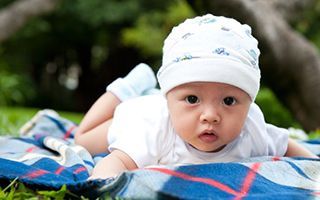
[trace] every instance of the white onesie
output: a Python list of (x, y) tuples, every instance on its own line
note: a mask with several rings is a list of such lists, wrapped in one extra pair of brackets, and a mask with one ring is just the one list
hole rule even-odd
[(202, 152), (194, 148), (180, 138), (173, 128), (169, 116), (166, 99), (161, 95), (151, 95), (140, 97), (122, 102), (116, 109), (112, 124), (109, 129), (108, 136), (109, 150), (119, 149), (129, 155), (135, 162), (139, 168), (154, 165), (171, 165), (198, 164), (216, 162), (229, 162), (251, 157), (264, 156), (283, 156), (287, 150), (288, 142), (288, 131), (266, 123), (260, 109), (256, 104), (252, 103), (246, 120), (239, 137), (229, 144), (224, 147), (221, 151), (212, 153), (210, 152)]

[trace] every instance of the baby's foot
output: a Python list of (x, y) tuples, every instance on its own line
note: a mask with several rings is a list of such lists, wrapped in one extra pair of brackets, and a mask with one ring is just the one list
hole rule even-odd
[(161, 93), (160, 89), (156, 88), (152, 88), (147, 90), (146, 90), (141, 94), (144, 95), (152, 95), (161, 94)]
[(155, 87), (157, 83), (155, 75), (152, 69), (147, 65), (143, 63), (142, 63), (138, 65), (133, 69), (123, 78), (119, 78), (114, 81), (109, 85), (107, 87), (107, 91), (111, 92), (115, 95), (122, 101), (135, 97), (140, 96), (146, 91), (155, 88)]

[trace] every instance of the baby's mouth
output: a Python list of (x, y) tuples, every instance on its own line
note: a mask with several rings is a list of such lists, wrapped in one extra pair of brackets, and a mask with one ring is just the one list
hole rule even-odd
[(215, 142), (218, 138), (218, 136), (213, 132), (204, 132), (200, 134), (199, 137), (199, 138), (202, 142), (209, 143)]

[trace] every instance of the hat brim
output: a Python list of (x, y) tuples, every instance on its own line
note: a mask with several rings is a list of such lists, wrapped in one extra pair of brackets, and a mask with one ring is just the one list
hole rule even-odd
[(163, 94), (165, 94), (172, 89), (178, 86), (186, 83), (195, 82), (215, 82), (229, 84), (239, 88), (248, 93), (252, 100), (254, 101), (259, 89), (260, 85), (260, 71), (242, 63), (243, 62), (238, 62), (231, 59), (213, 58), (193, 58), (195, 59), (186, 60), (178, 62), (174, 62), (169, 65), (165, 66), (161, 72), (158, 72), (158, 79), (161, 90)]

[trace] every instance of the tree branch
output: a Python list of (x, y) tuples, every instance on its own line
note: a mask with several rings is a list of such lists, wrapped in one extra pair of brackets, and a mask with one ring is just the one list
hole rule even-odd
[(30, 18), (47, 13), (51, 12), (55, 7), (60, 0), (18, 0), (6, 7), (1, 10), (0, 11), (0, 42), (4, 41), (5, 40), (18, 30), (25, 24), (27, 23)]

